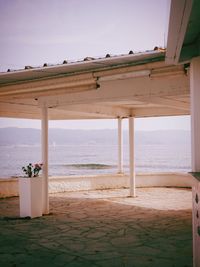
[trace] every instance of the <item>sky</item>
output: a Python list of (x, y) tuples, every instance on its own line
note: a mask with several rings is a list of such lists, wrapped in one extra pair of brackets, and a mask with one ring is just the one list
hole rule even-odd
[[(69, 61), (81, 60), (87, 56), (96, 57), (103, 57), (108, 53), (114, 55), (127, 54), (131, 49), (135, 52), (151, 50), (156, 46), (162, 47), (166, 47), (169, 6), (169, 0), (83, 0), (15, 0), (0, 0), (0, 72), (5, 72), (8, 68), (13, 69), (23, 69), (25, 65), (37, 66), (41, 66), (45, 63), (54, 64), (62, 63), (66, 59)], [(190, 118), (186, 116), (184, 117), (155, 118), (143, 119), (136, 119), (136, 127), (138, 130), (171, 129), (190, 129)], [(50, 122), (50, 127), (78, 129), (90, 129), (117, 128), (117, 123), (113, 120), (71, 121)], [(0, 118), (0, 127), (28, 127), (40, 128), (40, 122), (31, 120), (20, 120), (14, 119)], [(126, 121), (124, 126), (127, 127)]]

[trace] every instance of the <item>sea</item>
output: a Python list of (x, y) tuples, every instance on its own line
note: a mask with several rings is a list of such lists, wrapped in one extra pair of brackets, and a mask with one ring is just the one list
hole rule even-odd
[[(51, 145), (49, 148), (49, 176), (63, 176), (86, 175), (117, 173), (118, 149), (117, 145), (87, 144), (82, 145)], [(191, 169), (191, 155), (190, 146), (186, 145), (173, 145), (156, 144), (140, 145), (135, 145), (135, 167), (136, 173), (155, 172), (189, 172)], [(20, 145), (16, 146), (0, 146), (0, 169), (1, 173), (0, 178), (18, 177), (23, 176), (22, 167), (30, 164), (41, 163), (41, 148), (38, 144), (34, 146), (30, 145)], [(129, 149), (128, 145), (124, 145), (123, 150), (124, 173), (128, 173), (129, 169)]]

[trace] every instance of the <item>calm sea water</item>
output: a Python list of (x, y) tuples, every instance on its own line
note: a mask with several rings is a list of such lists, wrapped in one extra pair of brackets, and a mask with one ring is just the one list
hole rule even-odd
[[(68, 175), (112, 173), (117, 172), (117, 145), (108, 145), (104, 146), (100, 145), (82, 145), (80, 146), (72, 145), (61, 146), (51, 146), (49, 150), (49, 172), (50, 176), (59, 175)], [(191, 168), (190, 146), (148, 145), (136, 145), (135, 150), (135, 156), (136, 172), (188, 172)], [(36, 163), (40, 162), (41, 148), (38, 146), (0, 146), (0, 164), (1, 178), (4, 178), (14, 176), (22, 176), (23, 174), (21, 168), (29, 163)], [(128, 146), (124, 146), (124, 168), (125, 172), (128, 172)]]

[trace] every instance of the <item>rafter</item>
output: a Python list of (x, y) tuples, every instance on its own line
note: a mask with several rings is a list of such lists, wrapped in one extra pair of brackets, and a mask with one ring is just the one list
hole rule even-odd
[(171, 99), (169, 99), (165, 97), (157, 97), (153, 96), (155, 97), (150, 97), (141, 99), (141, 101), (148, 102), (146, 103), (156, 104), (156, 105), (170, 108), (182, 110), (189, 111), (190, 109), (190, 104), (182, 101)]
[(132, 114), (131, 113), (130, 109), (121, 107), (115, 107), (103, 105), (96, 104), (94, 105), (81, 104), (79, 105), (60, 106), (56, 107), (56, 109), (61, 110), (69, 111), (74, 113), (75, 114), (81, 114), (90, 116), (105, 117), (111, 118), (116, 117), (128, 117)]
[(179, 110), (174, 108), (158, 107), (149, 107), (145, 108), (138, 108), (132, 109), (132, 116), (140, 118), (143, 117), (148, 117), (165, 116), (170, 116), (189, 115), (190, 113), (189, 111), (183, 110)]

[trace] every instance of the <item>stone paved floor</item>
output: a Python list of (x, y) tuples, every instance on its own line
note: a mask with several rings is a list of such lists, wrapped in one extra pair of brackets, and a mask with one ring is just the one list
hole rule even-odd
[(30, 219), (18, 219), (19, 209), (19, 198), (0, 199), (0, 266), (5, 267), (10, 266), (14, 267), (19, 266), (49, 266), (86, 267), (159, 267), (192, 267), (192, 233), (191, 210), (191, 190), (167, 188), (147, 188), (137, 190), (137, 198), (127, 198), (128, 191), (126, 189), (118, 190), (88, 191), (68, 193), (58, 193), (50, 196), (51, 214), (40, 218)]

